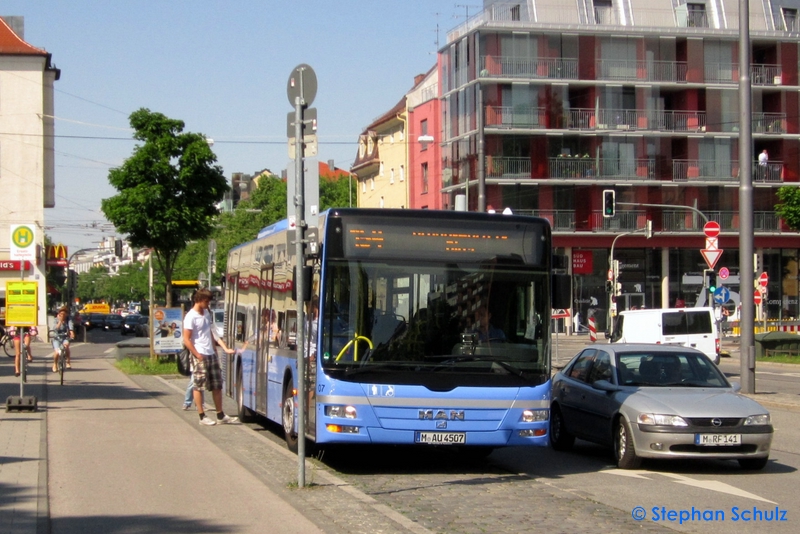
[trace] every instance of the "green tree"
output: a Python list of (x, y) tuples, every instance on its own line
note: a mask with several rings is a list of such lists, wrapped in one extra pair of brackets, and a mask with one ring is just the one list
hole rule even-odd
[(355, 206), (357, 201), (356, 189), (354, 184), (355, 180), (351, 180), (349, 176), (324, 175), (320, 177), (320, 210), (331, 208)]
[(144, 143), (135, 147), (132, 156), (125, 160), (122, 166), (109, 171), (109, 181), (120, 194), (102, 201), (102, 211), (121, 233), (127, 233), (130, 244), (135, 247), (148, 247), (154, 250), (156, 264), (165, 281), (167, 306), (171, 305), (171, 280), (177, 258), (188, 242), (205, 239), (212, 233), (218, 211), (216, 203), (221, 201), (228, 186), (221, 168), (214, 163), (218, 160), (203, 135), (196, 133), (183, 133), (184, 122), (143, 108), (131, 114), (130, 123), (134, 131), (134, 138)]
[(780, 202), (775, 207), (776, 212), (781, 219), (794, 231), (800, 231), (800, 189), (793, 186), (782, 186), (777, 191), (777, 196)]

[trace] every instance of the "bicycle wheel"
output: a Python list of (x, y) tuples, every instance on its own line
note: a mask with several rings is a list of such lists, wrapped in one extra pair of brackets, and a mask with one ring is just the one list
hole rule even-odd
[(6, 355), (11, 358), (15, 358), (15, 350), (14, 346), (13, 341), (8, 335), (4, 335), (0, 343), (2, 345)]
[(65, 359), (65, 351), (62, 346), (62, 348), (59, 353), (59, 363), (60, 385), (64, 384)]

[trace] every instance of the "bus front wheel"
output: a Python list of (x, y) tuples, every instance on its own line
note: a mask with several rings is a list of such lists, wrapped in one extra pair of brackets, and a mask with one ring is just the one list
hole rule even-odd
[(252, 422), (253, 418), (253, 412), (245, 406), (243, 396), (243, 374), (240, 366), (237, 373), (236, 391), (237, 415), (242, 423)]
[(295, 413), (295, 405), (292, 385), (289, 381), (284, 388), (282, 406), (282, 424), (286, 443), (289, 450), (295, 453), (298, 451), (298, 436), (294, 429)]

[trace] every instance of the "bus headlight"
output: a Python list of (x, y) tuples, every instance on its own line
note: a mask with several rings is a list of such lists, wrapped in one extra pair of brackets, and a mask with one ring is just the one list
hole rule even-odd
[(549, 420), (549, 409), (529, 409), (523, 411), (522, 414), (521, 421), (525, 423), (540, 422)]
[(340, 418), (355, 419), (357, 416), (357, 409), (353, 406), (330, 405), (325, 407), (325, 415), (329, 417), (336, 418)]

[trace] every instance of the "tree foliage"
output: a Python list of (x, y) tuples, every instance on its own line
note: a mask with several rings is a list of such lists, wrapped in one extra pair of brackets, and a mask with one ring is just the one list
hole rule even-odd
[(800, 188), (793, 186), (782, 186), (777, 191), (777, 196), (780, 202), (775, 207), (776, 212), (781, 219), (786, 223), (788, 227), (794, 231), (800, 231)]
[[(256, 188), (247, 199), (240, 202), (233, 211), (222, 213), (217, 219), (217, 224), (211, 236), (217, 242), (216, 269), (215, 281), (219, 279), (226, 269), (228, 252), (233, 248), (256, 238), (260, 230), (276, 222), (286, 218), (287, 194), (287, 183), (276, 175), (261, 176)], [(353, 181), (346, 177), (328, 176), (322, 175), (320, 179), (320, 210), (336, 207), (347, 207), (356, 197)], [(208, 257), (208, 239), (189, 245), (179, 258), (175, 272), (186, 273), (186, 277), (196, 277), (198, 273), (207, 271)]]
[[(129, 243), (135, 247), (147, 247), (154, 249), (156, 265), (169, 288), (177, 257), (190, 241), (205, 239), (212, 233), (218, 212), (216, 205), (229, 188), (221, 168), (214, 163), (218, 160), (203, 135), (196, 133), (183, 133), (184, 122), (143, 108), (131, 114), (130, 123), (134, 131), (134, 138), (142, 142), (122, 166), (109, 171), (109, 182), (120, 193), (102, 201), (102, 211), (120, 232), (127, 234)], [(167, 306), (171, 305), (169, 291), (167, 291)]]

